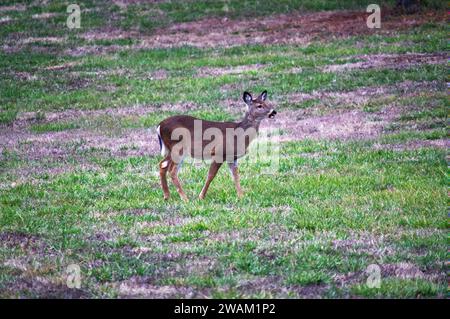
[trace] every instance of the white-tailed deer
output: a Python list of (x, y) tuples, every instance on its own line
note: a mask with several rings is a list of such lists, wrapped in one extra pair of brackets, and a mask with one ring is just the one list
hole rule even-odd
[(238, 196), (242, 198), (243, 194), (240, 183), (237, 163), (237, 159), (245, 155), (249, 145), (256, 136), (261, 122), (266, 117), (273, 118), (277, 112), (266, 103), (267, 91), (264, 91), (254, 100), (249, 92), (244, 92), (243, 99), (249, 108), (241, 122), (216, 122), (203, 120), (184, 115), (170, 117), (162, 121), (157, 128), (157, 131), (161, 149), (161, 153), (164, 158), (159, 164), (161, 185), (166, 200), (170, 195), (166, 176), (168, 171), (179, 194), (184, 201), (188, 199), (183, 190), (177, 174), (183, 159), (187, 155), (197, 159), (208, 160), (212, 161), (205, 184), (199, 195), (200, 200), (204, 198), (211, 182), (223, 163), (227, 162), (232, 174)]

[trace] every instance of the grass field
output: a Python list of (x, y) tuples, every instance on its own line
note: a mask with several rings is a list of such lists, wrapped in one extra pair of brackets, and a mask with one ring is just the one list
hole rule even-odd
[[(169, 1), (82, 1), (80, 30), (66, 28), (66, 6), (74, 1), (1, 1), (0, 19), (0, 297), (66, 297), (232, 298), (243, 297), (333, 298), (365, 297), (442, 298), (447, 294), (447, 138), (447, 14), (440, 1), (427, 1), (421, 12), (406, 15), (386, 9), (396, 1), (388, 1), (382, 12), (382, 29), (367, 29), (365, 22), (365, 1), (298, 1), (290, 0), (268, 1)], [(246, 109), (241, 99), (243, 90), (258, 92), (268, 89), (270, 101), (278, 111), (276, 119), (263, 125), (282, 129), (280, 166), (277, 174), (263, 176), (251, 162), (240, 167), (245, 197), (239, 201), (226, 168), (219, 171), (204, 202), (196, 199), (207, 173), (207, 166), (184, 165), (179, 176), (191, 201), (184, 204), (171, 186), (172, 198), (165, 202), (159, 185), (158, 164), (161, 159), (154, 127), (168, 115), (189, 114), (212, 120), (238, 120)], [(72, 263), (81, 266), (81, 289), (66, 287), (66, 268)], [(367, 266), (377, 264), (381, 271), (381, 287), (371, 289), (367, 284)]]

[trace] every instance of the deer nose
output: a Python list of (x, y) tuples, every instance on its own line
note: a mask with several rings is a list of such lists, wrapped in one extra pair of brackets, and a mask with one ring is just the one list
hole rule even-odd
[(273, 109), (271, 109), (268, 116), (270, 117), (268, 118), (274, 118), (274, 116), (278, 113)]

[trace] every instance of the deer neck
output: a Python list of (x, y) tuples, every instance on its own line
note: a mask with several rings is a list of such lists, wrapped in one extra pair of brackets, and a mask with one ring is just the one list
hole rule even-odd
[(247, 112), (244, 117), (242, 121), (239, 124), (238, 122), (238, 126), (244, 129), (247, 129), (251, 127), (255, 128), (257, 132), (259, 131), (259, 127), (262, 119), (258, 119), (250, 114), (251, 113)]

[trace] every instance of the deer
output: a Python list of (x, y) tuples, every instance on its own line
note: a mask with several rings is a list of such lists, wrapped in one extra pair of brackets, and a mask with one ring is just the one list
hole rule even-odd
[(185, 157), (190, 156), (191, 158), (211, 161), (206, 181), (198, 197), (204, 199), (211, 183), (223, 163), (227, 162), (232, 176), (238, 197), (242, 198), (244, 193), (241, 187), (237, 160), (247, 154), (249, 145), (257, 136), (261, 121), (266, 118), (273, 119), (277, 113), (266, 101), (268, 92), (264, 90), (257, 98), (253, 98), (249, 92), (245, 91), (242, 97), (247, 106), (247, 110), (243, 119), (238, 122), (220, 122), (203, 120), (187, 115), (178, 115), (169, 117), (160, 122), (156, 129), (160, 147), (163, 158), (159, 164), (160, 181), (165, 201), (170, 198), (170, 194), (167, 179), (168, 172), (176, 189), (182, 200), (189, 201), (183, 189), (178, 177), (178, 171)]

